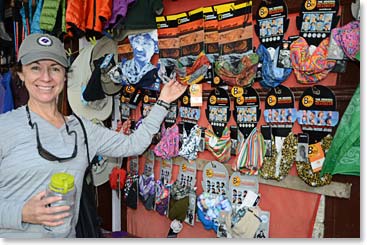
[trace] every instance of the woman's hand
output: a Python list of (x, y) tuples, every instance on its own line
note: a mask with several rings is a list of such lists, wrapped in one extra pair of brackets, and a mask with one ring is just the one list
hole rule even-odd
[(46, 197), (46, 191), (43, 191), (38, 194), (34, 196), (25, 203), (22, 210), (22, 221), (27, 223), (38, 224), (49, 226), (56, 226), (61, 225), (65, 222), (62, 220), (71, 214), (65, 211), (70, 210), (70, 206), (64, 206), (48, 207), (48, 205), (61, 200), (63, 197)]
[(160, 93), (160, 95), (158, 99), (162, 100), (165, 102), (170, 103), (174, 101), (182, 95), (185, 91), (187, 87), (187, 85), (183, 85), (177, 81), (171, 80), (170, 82), (164, 85)]
[(119, 132), (120, 132), (126, 135), (130, 135), (131, 133), (131, 129), (130, 131), (131, 125), (131, 121), (132, 120), (128, 119), (122, 123), (123, 122), (119, 121), (118, 120), (117, 127), (116, 131)]

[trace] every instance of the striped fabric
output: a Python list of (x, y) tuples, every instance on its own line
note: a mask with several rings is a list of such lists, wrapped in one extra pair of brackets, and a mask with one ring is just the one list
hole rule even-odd
[[(224, 128), (222, 135), (220, 138), (216, 136), (213, 130), (211, 125), (209, 125), (207, 129), (205, 131), (205, 141), (206, 149), (208, 149), (215, 157), (219, 162), (224, 163), (228, 161), (230, 159), (231, 155), (231, 146), (230, 131), (228, 127)], [(216, 142), (214, 146), (209, 142), (212, 141)]]
[(242, 173), (250, 175), (257, 175), (259, 170), (262, 166), (263, 162), (263, 158), (265, 154), (265, 148), (264, 139), (260, 131), (255, 127), (250, 134), (244, 142), (240, 145), (240, 151), (237, 160), (237, 169)]

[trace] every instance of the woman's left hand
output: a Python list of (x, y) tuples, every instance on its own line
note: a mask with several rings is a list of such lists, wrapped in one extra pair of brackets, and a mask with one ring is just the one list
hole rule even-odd
[(160, 95), (158, 99), (162, 100), (165, 102), (170, 103), (174, 101), (182, 95), (185, 91), (187, 87), (187, 85), (184, 85), (175, 80), (171, 80), (170, 82), (164, 85), (160, 93)]

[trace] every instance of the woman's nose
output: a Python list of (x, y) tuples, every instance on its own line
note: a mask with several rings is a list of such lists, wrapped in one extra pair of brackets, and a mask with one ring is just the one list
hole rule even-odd
[(41, 74), (41, 79), (44, 81), (50, 81), (51, 79), (51, 75), (49, 69), (42, 69)]

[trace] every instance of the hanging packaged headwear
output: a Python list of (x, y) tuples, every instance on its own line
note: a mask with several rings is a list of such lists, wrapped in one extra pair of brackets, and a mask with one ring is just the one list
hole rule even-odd
[(197, 158), (197, 154), (199, 150), (201, 137), (201, 129), (196, 123), (191, 129), (189, 135), (187, 135), (185, 128), (183, 131), (182, 144), (181, 148), (179, 152), (179, 155), (187, 159), (188, 160), (194, 160)]
[(179, 129), (176, 123), (172, 127), (166, 128), (164, 124), (162, 124), (162, 134), (160, 142), (154, 147), (154, 153), (158, 156), (163, 158), (164, 159), (170, 159), (177, 156), (179, 152)]
[(342, 48), (346, 56), (352, 60), (355, 60), (357, 54), (360, 50), (360, 21), (352, 21), (342, 27), (332, 29), (331, 34), (338, 45), (338, 46)]
[(155, 206), (155, 210), (161, 215), (165, 215), (167, 214), (167, 210), (169, 203), (169, 193), (170, 195), (169, 189), (168, 187), (164, 185), (164, 184), (161, 180), (157, 180), (156, 183), (156, 193)]
[(139, 194), (140, 198), (144, 205), (147, 210), (151, 210), (154, 208), (155, 188), (154, 174), (147, 176), (143, 174), (139, 178)]
[(222, 133), (222, 137), (217, 137), (214, 132), (210, 123), (205, 131), (205, 141), (206, 149), (208, 149), (214, 156), (219, 162), (224, 163), (228, 161), (230, 159), (231, 155), (231, 144), (230, 131), (228, 127), (225, 127)]
[(239, 154), (237, 159), (237, 163), (236, 170), (246, 174), (253, 175), (257, 175), (259, 170), (263, 164), (263, 159), (265, 154), (265, 150), (264, 139), (261, 133), (255, 127), (247, 138), (241, 145)]
[(161, 80), (162, 80), (163, 84), (165, 84), (171, 81), (171, 80), (175, 80), (176, 82), (176, 76), (175, 67), (177, 63), (176, 60), (171, 61), (171, 59), (166, 59), (162, 58), (158, 60), (158, 75)]
[[(122, 63), (110, 72), (111, 78), (113, 80), (124, 85), (131, 85), (143, 87), (148, 89), (150, 87), (156, 87), (154, 83), (160, 83), (157, 73), (158, 71), (157, 67), (153, 64), (151, 62), (153, 55), (159, 53), (158, 42), (157, 29), (149, 32), (134, 34), (128, 36), (131, 46), (133, 50), (133, 59), (127, 60), (123, 58)], [(116, 77), (114, 73), (118, 74)]]
[(265, 88), (271, 88), (276, 87), (287, 79), (290, 75), (293, 69), (289, 68), (281, 68), (277, 67), (277, 64), (279, 52), (280, 47), (278, 46), (275, 50), (274, 56), (273, 60), (268, 50), (265, 46), (261, 44), (258, 48), (256, 52), (259, 56), (259, 62), (262, 63), (261, 69), (262, 73), (262, 79), (260, 82), (261, 86)]
[[(304, 182), (313, 187), (317, 187), (326, 185), (331, 183), (332, 179), (332, 175), (328, 173), (327, 173), (322, 176), (321, 177), (320, 171), (318, 172), (314, 172), (311, 164), (309, 159), (308, 158), (306, 162), (302, 161), (296, 161), (296, 167), (298, 175)], [(323, 152), (327, 152), (330, 147), (333, 137), (330, 135), (326, 135), (321, 141), (321, 142), (314, 144), (313, 145), (321, 144), (321, 149)], [(312, 146), (311, 144), (310, 147)]]
[(228, 59), (227, 56), (215, 62), (215, 73), (226, 83), (231, 86), (235, 86), (235, 85), (243, 87), (247, 87), (252, 85), (256, 76), (257, 68), (259, 60), (259, 56), (255, 53), (251, 53), (240, 57), (236, 57), (234, 61)]
[[(193, 66), (184, 66), (182, 62), (178, 62), (176, 67), (175, 69), (177, 81), (185, 85), (189, 85), (196, 84), (203, 80), (209, 68), (210, 64), (210, 62), (204, 52), (200, 52), (196, 59), (192, 65)], [(189, 62), (185, 62), (183, 63), (187, 63)]]
[(288, 174), (294, 162), (297, 151), (297, 145), (298, 143), (297, 138), (291, 131), (287, 137), (272, 136), (271, 143), (272, 144), (271, 149), (271, 156), (265, 156), (264, 158), (263, 165), (259, 172), (261, 176), (265, 179), (274, 179), (279, 181), (285, 178)]
[(298, 82), (302, 84), (311, 84), (316, 83), (320, 81), (326, 77), (336, 64), (336, 61), (327, 59), (328, 53), (329, 42), (330, 38), (327, 38), (322, 41), (314, 51), (311, 55), (310, 52), (310, 48), (307, 42), (303, 37), (299, 37), (298, 39), (293, 42), (290, 46), (292, 66)]
[(127, 176), (125, 183), (124, 190), (124, 198), (126, 201), (126, 205), (131, 208), (133, 209), (137, 209), (138, 193), (138, 186), (139, 176), (136, 174), (132, 173), (128, 173)]

